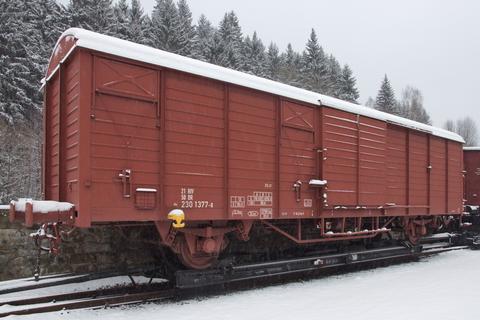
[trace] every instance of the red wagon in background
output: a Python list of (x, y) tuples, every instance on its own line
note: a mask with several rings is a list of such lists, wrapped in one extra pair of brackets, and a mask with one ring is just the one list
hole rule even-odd
[[(451, 217), (461, 217), (463, 194), (463, 140), (457, 134), (326, 96), (122, 40), (80, 29), (69, 29), (61, 36), (52, 55), (45, 80), (44, 199), (72, 203), (75, 208), (54, 219), (34, 212), (35, 221), (60, 220), (78, 227), (88, 227), (99, 223), (151, 221), (157, 227), (163, 244), (173, 250), (188, 268), (210, 268), (230, 240), (247, 240), (254, 222), (293, 241), (295, 245), (373, 238), (398, 229), (414, 244), (418, 238), (450, 223)], [(20, 216), (12, 203), (11, 217)]]
[(465, 176), (465, 199), (467, 207), (467, 211), (471, 211), (472, 209), (478, 211), (478, 207), (480, 206), (480, 147), (464, 147), (464, 154)]

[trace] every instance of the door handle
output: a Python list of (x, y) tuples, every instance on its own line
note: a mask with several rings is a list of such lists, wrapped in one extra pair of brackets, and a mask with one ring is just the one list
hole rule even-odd
[(130, 198), (131, 196), (131, 180), (130, 182), (131, 176), (131, 169), (123, 169), (121, 173), (118, 174), (118, 177), (121, 179), (123, 187), (123, 197), (126, 198)]
[(293, 184), (293, 188), (295, 192), (296, 200), (298, 202), (302, 201), (301, 200), (301, 190), (302, 182), (299, 180), (298, 180)]

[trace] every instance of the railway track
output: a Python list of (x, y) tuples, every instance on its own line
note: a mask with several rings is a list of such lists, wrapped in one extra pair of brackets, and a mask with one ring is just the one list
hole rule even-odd
[[(425, 239), (421, 246), (413, 247), (397, 246), (384, 248), (308, 257), (296, 259), (268, 262), (264, 263), (234, 266), (204, 271), (190, 270), (178, 271), (176, 274), (176, 287), (186, 289), (238, 282), (247, 280), (301, 273), (320, 271), (326, 269), (338, 268), (347, 266), (379, 262), (412, 259), (448, 251), (455, 250), (466, 249), (471, 247), (471, 245), (465, 245), (465, 242), (454, 243), (455, 239), (449, 236)], [(476, 241), (470, 239), (472, 243)]]
[[(138, 285), (114, 288), (44, 296), (32, 298), (13, 300), (0, 303), (0, 318), (12, 315), (23, 315), (77, 309), (92, 309), (158, 301), (169, 301), (175, 298), (181, 298), (200, 288), (209, 288), (213, 286), (221, 290), (226, 285), (234, 283), (246, 283), (254, 279), (267, 279), (274, 277), (305, 273), (354, 265), (375, 266), (375, 263), (389, 261), (404, 261), (448, 251), (466, 249), (472, 247), (463, 241), (455, 243), (450, 236), (428, 240), (420, 246), (411, 248), (399, 246), (386, 248), (317, 256), (255, 264), (233, 266), (205, 271), (183, 270), (176, 273), (175, 286), (169, 283)], [(470, 240), (475, 243), (475, 238)]]
[[(12, 315), (20, 315), (35, 314), (66, 310), (104, 307), (131, 304), (166, 299), (174, 297), (175, 289), (171, 289), (163, 285), (154, 285), (126, 286), (105, 289), (84, 291), (65, 294), (43, 296), (24, 299), (17, 299), (0, 303), (0, 318)], [(8, 307), (6, 311), (2, 312), (2, 307)]]
[(21, 286), (15, 286), (8, 288), (0, 288), (0, 295), (18, 292), (40, 289), (56, 286), (68, 284), (82, 283), (88, 281), (97, 280), (116, 276), (120, 276), (125, 275), (125, 273), (119, 272), (97, 272), (99, 273), (83, 274), (63, 274), (46, 277), (39, 280), (38, 281), (33, 278), (29, 280), (30, 284), (25, 284)]

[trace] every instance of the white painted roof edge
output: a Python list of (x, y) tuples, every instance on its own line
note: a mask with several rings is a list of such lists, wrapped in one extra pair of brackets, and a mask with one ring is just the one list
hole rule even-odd
[(469, 147), (464, 147), (463, 150), (466, 151), (480, 151), (480, 146), (473, 146)]
[(151, 64), (165, 67), (225, 82), (266, 92), (315, 105), (322, 105), (364, 116), (389, 122), (410, 128), (430, 133), (434, 135), (459, 142), (464, 143), (464, 139), (456, 133), (386, 113), (367, 107), (340, 100), (335, 98), (248, 74), (164, 51), (143, 45), (82, 29), (76, 28), (70, 28), (64, 32), (57, 42), (56, 46), (63, 37), (70, 35), (77, 39), (76, 46), (85, 48)]

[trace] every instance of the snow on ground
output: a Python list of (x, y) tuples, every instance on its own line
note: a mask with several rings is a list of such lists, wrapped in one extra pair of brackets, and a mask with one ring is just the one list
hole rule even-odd
[[(391, 320), (402, 319), (436, 319), (478, 319), (480, 312), (479, 298), (480, 278), (480, 251), (462, 250), (444, 253), (424, 259), (422, 261), (313, 280), (205, 298), (174, 303), (154, 304), (98, 310), (81, 310), (56, 313), (52, 315), (43, 314), (41, 318), (89, 320), (93, 318), (122, 320), (127, 319), (173, 319), (177, 320), (190, 319), (200, 320), (273, 319), (353, 319), (358, 320), (387, 319)], [(22, 317), (22, 319), (38, 319), (39, 315)]]

